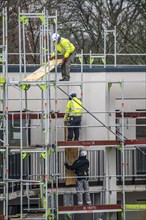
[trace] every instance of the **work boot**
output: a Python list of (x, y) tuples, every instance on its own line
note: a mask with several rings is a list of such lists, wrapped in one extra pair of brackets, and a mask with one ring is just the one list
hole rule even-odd
[(83, 206), (83, 203), (78, 202), (78, 206)]
[(93, 204), (90, 203), (85, 204), (91, 206)]
[(67, 139), (67, 141), (72, 141), (72, 139)]
[(69, 78), (63, 78), (58, 81), (69, 81)]
[(86, 205), (92, 205), (92, 203), (90, 202), (86, 202)]

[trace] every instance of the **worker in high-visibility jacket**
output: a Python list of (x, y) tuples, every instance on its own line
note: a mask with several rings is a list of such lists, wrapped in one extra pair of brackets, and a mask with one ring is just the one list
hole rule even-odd
[(66, 106), (66, 111), (64, 117), (64, 121), (67, 121), (68, 123), (68, 139), (66, 140), (70, 141), (74, 140), (75, 141), (79, 140), (79, 132), (81, 124), (81, 119), (83, 111), (82, 104), (81, 100), (77, 98), (77, 96), (75, 92), (71, 92), (69, 95), (69, 100)]
[[(62, 37), (58, 34), (55, 33), (52, 35), (52, 39), (55, 45), (55, 47), (58, 53), (61, 53), (63, 55), (62, 66), (61, 64), (62, 79), (58, 80), (61, 81), (69, 81), (70, 79), (70, 67), (72, 62), (73, 64), (76, 55), (75, 46), (67, 39)], [(53, 52), (51, 59), (55, 59), (55, 52)]]

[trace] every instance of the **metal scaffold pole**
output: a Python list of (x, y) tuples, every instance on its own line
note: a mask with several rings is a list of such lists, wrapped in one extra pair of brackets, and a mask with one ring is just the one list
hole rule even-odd
[(6, 101), (6, 111), (5, 109), (6, 113), (6, 162), (7, 160), (6, 165), (6, 181), (7, 179), (6, 186), (6, 216), (8, 217), (9, 212), (8, 207), (8, 201), (9, 197), (8, 190), (9, 185), (8, 181), (9, 177), (9, 148), (8, 150), (9, 143), (8, 136), (9, 132), (8, 127), (8, 114), (9, 110), (8, 103), (8, 55), (7, 57), (8, 51), (8, 40), (7, 23), (7, 9), (5, 9), (5, 29), (6, 27), (5, 32), (6, 30), (5, 41), (6, 46), (5, 50), (6, 50), (5, 54), (5, 58), (6, 74), (6, 97), (5, 95)]
[[(22, 125), (23, 127), (22, 120), (22, 111), (23, 107), (22, 102), (22, 91), (19, 87), (20, 97), (19, 96), (20, 100), (20, 216), (22, 220), (23, 216), (23, 181), (22, 183), (23, 177), (23, 169), (22, 152), (22, 148), (23, 144), (22, 137), (23, 139), (22, 132), (23, 132)], [(21, 40), (21, 26), (22, 22), (21, 24), (20, 7), (19, 9), (19, 22), (18, 20), (19, 24), (19, 66), (20, 80), (22, 80), (22, 41), (24, 38)]]
[(0, 89), (2, 89), (2, 95), (3, 99), (1, 100), (0, 100), (2, 107), (2, 112), (3, 112), (0, 118), (1, 119), (2, 119), (1, 129), (3, 136), (2, 134), (3, 139), (2, 140), (0, 139), (1, 142), (4, 148), (4, 150), (2, 154), (3, 160), (3, 177), (2, 175), (3, 182), (2, 186), (3, 190), (3, 213), (6, 219), (8, 219), (8, 202), (9, 196), (8, 192), (9, 180), (9, 159), (8, 140), (8, 110), (9, 112), (8, 105), (8, 54), (8, 33), (7, 28), (8, 30), (7, 23), (7, 8), (3, 8), (2, 15), (2, 44), (0, 48), (2, 51), (2, 53), (0, 55), (0, 61), (2, 64), (2, 78), (0, 78)]
[[(48, 83), (50, 80), (50, 72), (47, 72), (47, 68), (46, 63), (49, 67), (48, 57), (49, 59), (49, 47), (50, 35), (51, 35), (49, 27), (49, 19), (56, 19), (56, 16), (49, 16), (47, 11), (45, 10), (41, 13), (27, 13), (23, 12), (21, 13), (19, 8), (19, 57), (20, 83), (25, 75), (26, 78), (27, 69), (26, 66), (26, 43), (25, 39), (27, 26), (29, 19), (33, 19), (38, 18), (40, 19), (42, 24), (40, 30), (40, 59), (41, 65), (45, 65), (45, 80), (38, 84), (41, 90), (42, 96), (41, 109), (42, 107), (41, 114), (41, 121), (42, 133), (41, 138), (43, 149), (42, 147), (42, 152), (39, 159), (43, 162), (40, 165), (40, 176), (42, 185), (44, 189), (41, 194), (41, 204), (44, 211), (45, 209), (45, 214), (43, 215), (43, 219), (47, 219), (50, 214), (50, 208), (48, 202), (48, 188), (49, 172), (51, 172), (52, 167), (50, 169), (48, 158), (51, 158), (48, 155), (48, 150), (50, 149), (51, 139), (51, 131), (50, 133), (51, 128), (50, 119), (49, 120), (51, 109), (51, 98), (50, 87)], [(29, 112), (27, 101), (27, 90), (30, 88), (31, 84), (29, 81), (29, 85), (21, 83), (20, 86), (21, 87), (20, 92), (20, 129), (21, 137), (20, 154), (21, 172), (20, 183), (21, 187), (20, 204), (20, 211), (21, 219), (23, 219), (23, 199), (25, 180), (23, 180), (23, 161), (22, 159), (24, 155), (25, 150), (23, 150), (24, 143), (23, 142), (23, 128), (25, 128), (28, 134), (28, 126), (29, 122), (26, 113), (26, 125), (24, 125), (23, 118), (23, 103), (22, 99), (23, 95), (23, 89), (25, 93), (25, 112)], [(36, 149), (32, 151), (35, 153), (41, 153)], [(30, 210), (30, 204), (28, 200), (28, 210)], [(54, 210), (54, 205), (52, 202), (52, 210)], [(29, 144), (27, 140), (27, 147), (29, 147)], [(33, 179), (28, 180), (33, 183)], [(28, 199), (29, 197), (29, 190), (28, 192)], [(39, 176), (35, 178), (39, 179)], [(54, 215), (51, 213), (52, 217)], [(29, 179), (29, 172), (28, 177)], [(42, 156), (42, 161), (41, 159)], [(48, 168), (49, 165), (49, 170)]]
[(124, 79), (121, 83), (122, 97), (121, 109), (122, 119), (122, 132), (121, 136), (122, 134), (121, 140), (122, 138), (121, 143), (122, 145), (121, 158), (122, 163), (121, 166), (122, 184), (123, 186), (122, 190), (122, 192), (123, 202), (122, 200), (123, 206), (123, 220), (127, 219), (126, 218), (125, 211), (125, 133), (124, 135), (125, 131), (124, 133), (125, 126), (124, 119), (124, 109), (125, 105), (124, 100)]
[[(113, 57), (114, 59), (114, 65), (116, 68), (117, 64), (117, 48), (116, 50), (117, 46), (116, 31), (116, 27), (115, 25), (113, 30), (107, 30), (105, 26), (104, 29), (104, 67), (107, 67), (108, 65), (107, 58), (109, 57)], [(107, 54), (107, 38), (111, 33), (114, 39), (113, 40), (113, 48), (114, 46), (113, 50), (113, 53)]]
[[(26, 44), (25, 39), (26, 33), (25, 28), (27, 28), (26, 26), (29, 21), (29, 19), (33, 19), (38, 18), (42, 21), (41, 35), (40, 40), (41, 38), (40, 43), (42, 42), (42, 44), (40, 50), (42, 52), (40, 61), (46, 63), (47, 50), (47, 46), (46, 41), (48, 34), (48, 28), (47, 30), (48, 22), (48, 18), (45, 9), (44, 9), (43, 13), (31, 13), (20, 12), (20, 8), (19, 11), (19, 60), (20, 66), (19, 70), (20, 74), (20, 82), (24, 76), (22, 74), (22, 66), (24, 66), (23, 71), (26, 78), (27, 67), (26, 69)], [(43, 173), (44, 179), (41, 180), (44, 181), (45, 189), (45, 201), (43, 198), (43, 203), (45, 202), (45, 207), (44, 204), (43, 205), (45, 209), (45, 214), (44, 219), (47, 219), (48, 205), (47, 193), (48, 185), (48, 164), (47, 147), (49, 142), (48, 133), (48, 121), (49, 123), (48, 116), (48, 105), (49, 107), (48, 98), (48, 94), (47, 85), (45, 84), (41, 86), (40, 86), (42, 90), (42, 96), (43, 94), (42, 100), (44, 100), (44, 103), (42, 103), (42, 131), (43, 135), (42, 136), (42, 140), (45, 147), (42, 150), (43, 155), (44, 159), (44, 166), (42, 175)], [(20, 184), (21, 188), (20, 199), (20, 209), (21, 219), (23, 219), (23, 195), (24, 191), (23, 170), (23, 146), (24, 146), (23, 139), (23, 126), (25, 127), (27, 132), (26, 137), (28, 137), (28, 128), (29, 124), (27, 116), (26, 117), (26, 125), (23, 125), (23, 121), (22, 117), (23, 113), (23, 109), (22, 94), (24, 89), (25, 95), (25, 110), (28, 111), (27, 98), (27, 91), (31, 85), (27, 86), (26, 84), (21, 84), (20, 95), (20, 131), (21, 135), (20, 156), (21, 169)], [(34, 158), (35, 153), (40, 152), (36, 149), (34, 149), (33, 158)], [(28, 210), (30, 209), (30, 205), (28, 200)], [(27, 147), (29, 147), (29, 144), (27, 139)], [(33, 178), (29, 180), (33, 183)], [(29, 179), (29, 172), (27, 176)], [(42, 171), (42, 168), (38, 170)], [(28, 197), (29, 195), (29, 190), (28, 192)], [(22, 63), (22, 59), (23, 57), (23, 61)], [(48, 80), (46, 77), (46, 81)], [(23, 47), (23, 52), (22, 50)]]
[[(44, 92), (44, 116), (45, 124), (44, 128), (45, 148), (45, 180), (44, 178), (45, 184), (45, 217), (47, 220), (48, 216), (48, 208), (49, 210), (48, 203), (48, 182), (49, 178), (48, 169), (48, 147), (50, 143), (49, 131), (50, 123), (49, 117), (50, 107), (50, 102), (49, 89), (51, 88), (48, 88), (47, 82), (49, 79), (49, 75), (48, 73), (45, 77), (45, 82), (44, 87), (45, 85)], [(43, 34), (43, 39), (44, 45), (43, 43), (44, 53), (44, 60), (45, 64), (47, 62), (46, 57), (48, 58), (49, 54), (49, 48), (46, 46), (49, 46), (49, 44), (47, 40), (48, 36), (48, 15), (46, 11), (44, 9), (44, 13)]]

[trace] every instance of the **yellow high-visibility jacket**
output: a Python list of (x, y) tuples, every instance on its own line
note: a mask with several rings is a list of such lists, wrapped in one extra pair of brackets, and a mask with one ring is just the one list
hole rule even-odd
[[(61, 39), (59, 43), (58, 42), (56, 46), (55, 44), (55, 46), (58, 52), (62, 54), (65, 58), (68, 58), (70, 55), (71, 54), (74, 52), (75, 48), (73, 44), (67, 39), (61, 37)], [(55, 57), (55, 52), (53, 52), (52, 57)]]
[(66, 104), (66, 109), (64, 117), (65, 121), (69, 116), (81, 116), (83, 112), (83, 108), (79, 105), (82, 105), (81, 99), (80, 101), (77, 97), (74, 97), (72, 100), (68, 101), (67, 106)]

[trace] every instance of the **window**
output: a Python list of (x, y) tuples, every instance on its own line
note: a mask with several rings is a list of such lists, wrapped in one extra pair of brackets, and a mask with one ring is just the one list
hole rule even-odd
[[(137, 174), (146, 174), (146, 148), (141, 146), (138, 146), (136, 154), (137, 170)], [(136, 125), (140, 125), (138, 126), (136, 126), (136, 139), (142, 139), (146, 138), (146, 119), (136, 119)]]

